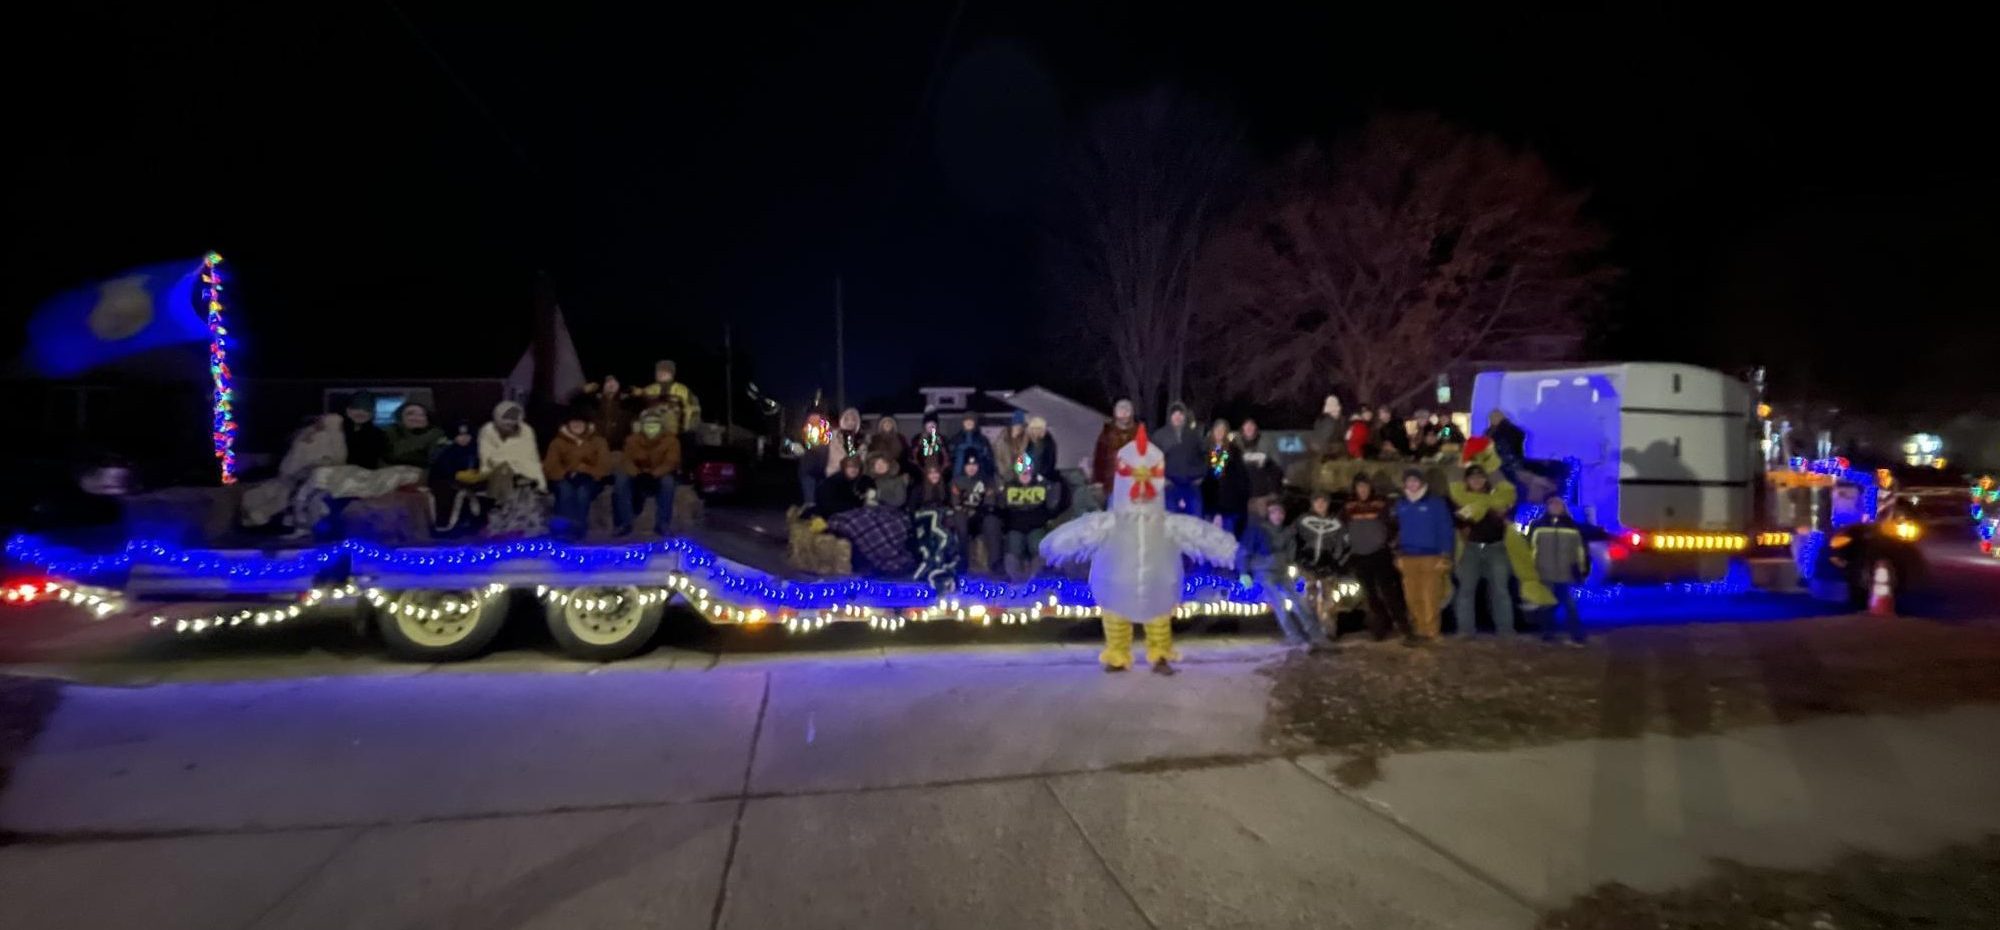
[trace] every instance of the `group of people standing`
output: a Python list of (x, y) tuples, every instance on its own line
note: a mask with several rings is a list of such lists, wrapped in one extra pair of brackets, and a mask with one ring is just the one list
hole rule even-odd
[(521, 404), (506, 400), (494, 406), (489, 420), (476, 428), (463, 419), (441, 429), (429, 408), (416, 402), (401, 404), (387, 428), (375, 425), (377, 398), (364, 391), (350, 396), (342, 413), (318, 416), (294, 437), (275, 477), (247, 489), (241, 513), (245, 526), (262, 527), (281, 521), (296, 535), (309, 534), (352, 501), (407, 491), (427, 493), (432, 532), (445, 537), (480, 532), (493, 537), (525, 537), (551, 532), (579, 539), (587, 529), (591, 504), (606, 486), (613, 491), (613, 532), (620, 536), (632, 533), (641, 501), (655, 501), (654, 530), (664, 535), (671, 524), (683, 439), (701, 423), (699, 401), (676, 377), (673, 361), (660, 361), (650, 384), (627, 391), (614, 375), (587, 386), (561, 413), (554, 436), (542, 446)]

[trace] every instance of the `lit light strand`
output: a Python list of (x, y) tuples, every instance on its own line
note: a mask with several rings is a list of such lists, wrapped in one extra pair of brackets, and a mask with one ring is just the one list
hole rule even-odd
[(234, 415), (235, 397), (234, 379), (229, 362), (229, 331), (224, 318), (222, 256), (212, 250), (204, 258), (200, 273), (205, 317), (210, 337), (208, 362), (212, 385), (211, 429), (214, 454), (219, 464), (221, 484), (228, 485), (236, 482), (236, 463), (235, 447), (237, 426)]

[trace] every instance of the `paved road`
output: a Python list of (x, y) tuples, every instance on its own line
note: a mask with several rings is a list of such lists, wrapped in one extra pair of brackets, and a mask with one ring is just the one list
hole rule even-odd
[(1660, 891), (1699, 879), (1715, 858), (1809, 868), (1851, 848), (1912, 855), (2000, 831), (2000, 707), (1980, 706), (1903, 718), (1844, 717), (1685, 739), (1592, 740), (1502, 752), (1422, 752), (1388, 757), (1379, 780), (1356, 790), (1331, 777), (1341, 757), (1279, 755), (1264, 736), (1270, 645), (1200, 642), (1180, 677), (1101, 674), (1088, 650), (1031, 646), (795, 657), (731, 657), (714, 664), (507, 675), (464, 666), (412, 674), (70, 688), (0, 800), (0, 926), (108, 928), (528, 927), (925, 928), (1519, 927), (1604, 880)]

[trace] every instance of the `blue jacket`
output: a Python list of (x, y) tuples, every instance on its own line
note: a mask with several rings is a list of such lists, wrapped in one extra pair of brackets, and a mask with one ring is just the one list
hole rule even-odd
[(1396, 500), (1395, 511), (1399, 532), (1396, 550), (1399, 554), (1412, 556), (1451, 555), (1455, 550), (1456, 535), (1454, 529), (1452, 508), (1443, 495), (1432, 491), (1415, 501), (1409, 500), (1407, 496), (1399, 494)]
[(962, 474), (964, 463), (968, 458), (978, 459), (981, 466), (981, 475), (990, 480), (997, 476), (992, 445), (984, 434), (975, 429), (971, 431), (962, 430), (948, 439), (948, 448), (952, 457), (952, 478)]

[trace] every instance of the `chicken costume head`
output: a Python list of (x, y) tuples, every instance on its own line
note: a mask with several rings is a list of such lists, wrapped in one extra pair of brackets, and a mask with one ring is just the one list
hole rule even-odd
[(1112, 492), (1106, 508), (1112, 511), (1147, 510), (1159, 511), (1164, 509), (1163, 493), (1165, 481), (1163, 452), (1148, 440), (1145, 426), (1141, 423), (1133, 440), (1118, 451)]

